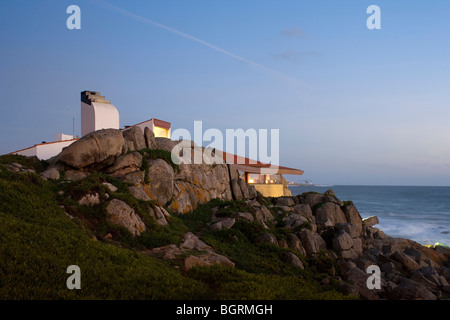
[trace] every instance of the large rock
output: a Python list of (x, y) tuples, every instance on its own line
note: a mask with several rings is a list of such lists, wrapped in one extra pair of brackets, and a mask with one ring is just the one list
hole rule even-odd
[(172, 167), (165, 161), (161, 159), (158, 159), (149, 161), (150, 166), (148, 172), (148, 189), (147, 191), (150, 198), (154, 200), (160, 205), (165, 205), (172, 198), (173, 194), (173, 188), (174, 172)]
[(261, 235), (256, 239), (257, 244), (258, 243), (263, 244), (268, 244), (276, 246), (278, 246), (278, 242), (275, 236), (271, 233), (265, 233)]
[(309, 205), (312, 209), (316, 204), (323, 202), (324, 195), (315, 193), (309, 193), (302, 197), (301, 198), (301, 203)]
[(302, 229), (299, 234), (299, 237), (303, 246), (305, 250), (308, 255), (313, 255), (318, 254), (321, 250), (325, 250), (326, 248), (326, 243), (320, 235), (308, 229)]
[(370, 275), (357, 267), (354, 263), (348, 261), (345, 270), (345, 276), (346, 282), (341, 282), (341, 289), (344, 294), (350, 294), (363, 297), (363, 298), (371, 300), (378, 300), (380, 297), (380, 293), (383, 293), (385, 285), (383, 281), (381, 281), (381, 289), (369, 289), (367, 285), (367, 281)]
[(294, 206), (295, 204), (293, 199), (289, 197), (281, 197), (277, 199), (277, 205), (282, 206)]
[(302, 262), (294, 253), (286, 251), (282, 253), (282, 259), (286, 262), (294, 266), (304, 269), (304, 266)]
[(255, 217), (257, 221), (262, 222), (269, 221), (273, 221), (274, 219), (274, 218), (269, 209), (265, 206), (261, 206), (259, 207), (255, 207)]
[(194, 205), (192, 204), (191, 199), (187, 191), (188, 187), (187, 183), (180, 181), (175, 181), (173, 189), (174, 189), (174, 198), (169, 206), (169, 207), (172, 212), (182, 214), (187, 213), (195, 209)]
[(238, 170), (237, 170), (233, 164), (227, 164), (228, 168), (230, 180), (236, 179), (236, 180), (240, 178), (240, 175)]
[(109, 214), (108, 221), (114, 224), (122, 226), (129, 230), (133, 236), (138, 236), (146, 230), (146, 226), (132, 208), (122, 201), (117, 199), (114, 199), (109, 202), (106, 209)]
[(149, 201), (154, 200), (147, 194), (146, 189), (149, 189), (145, 187), (147, 186), (138, 185), (140, 186), (132, 186), (128, 187), (130, 193), (134, 198), (145, 201)]
[(157, 206), (153, 209), (154, 208), (150, 208), (149, 213), (152, 218), (156, 221), (156, 223), (163, 226), (168, 225), (168, 223), (166, 219), (169, 215), (165, 209), (161, 207)]
[(211, 247), (201, 240), (195, 235), (191, 232), (187, 232), (184, 236), (182, 244), (181, 243), (180, 248), (192, 250), (204, 250), (211, 249)]
[(249, 199), (255, 199), (257, 197), (257, 193), (256, 189), (254, 185), (248, 185), (247, 187), (249, 195)]
[(233, 218), (224, 218), (215, 222), (211, 225), (211, 229), (216, 231), (230, 229), (234, 224), (236, 220)]
[(306, 218), (301, 215), (293, 213), (290, 214), (282, 218), (282, 222), (283, 221), (286, 223), (285, 228), (290, 229), (294, 229), (298, 227), (303, 225), (303, 226), (307, 224), (308, 222), (307, 218)]
[(138, 186), (144, 183), (145, 173), (146, 172), (140, 171), (134, 171), (136, 172), (131, 172), (124, 175), (120, 177), (121, 180), (125, 182), (133, 184), (134, 186)]
[(435, 300), (438, 298), (432, 293), (423, 285), (406, 278), (403, 278), (398, 285), (389, 292), (387, 298), (395, 300), (399, 299), (406, 300)]
[(180, 143), (180, 141), (174, 141), (170, 139), (161, 137), (156, 137), (155, 140), (157, 147), (157, 149), (165, 150), (171, 152), (176, 145)]
[(95, 194), (88, 193), (79, 200), (79, 204), (81, 205), (88, 206), (92, 206), (100, 204), (100, 195), (97, 193), (93, 193)]
[(353, 204), (349, 204), (349, 205), (344, 206), (343, 210), (347, 221), (355, 227), (359, 235), (361, 235), (362, 231), (362, 225), (363, 227), (362, 219), (357, 209)]
[[(60, 174), (58, 169), (55, 167), (51, 167), (49, 168), (40, 174), (41, 177), (46, 180), (48, 179), (53, 180), (57, 180), (60, 178)], [(16, 170), (19, 171), (19, 169)]]
[(244, 197), (241, 190), (238, 179), (232, 179), (230, 182), (231, 188), (233, 195), (234, 199), (237, 200), (242, 200)]
[(142, 164), (142, 156), (139, 152), (135, 151), (121, 156), (115, 161), (114, 165), (108, 168), (106, 172), (116, 177), (120, 177), (125, 175), (139, 170)]
[(371, 227), (379, 223), (379, 220), (377, 216), (372, 216), (367, 218), (366, 218), (362, 220), (363, 225), (366, 227)]
[(351, 249), (353, 245), (353, 241), (351, 237), (347, 232), (343, 231), (341, 231), (337, 236), (337, 237), (333, 239), (332, 244), (333, 242), (333, 250), (337, 252), (349, 250)]
[(224, 256), (216, 253), (212, 251), (208, 251), (205, 254), (197, 256), (188, 256), (185, 260), (185, 270), (188, 270), (194, 267), (199, 266), (211, 266), (217, 264), (225, 266), (234, 267), (235, 265), (231, 260)]
[(144, 136), (144, 134), (141, 127), (137, 126), (134, 126), (122, 132), (124, 140), (125, 140), (124, 145), (124, 150), (125, 152), (130, 151), (134, 151), (141, 150), (145, 148), (146, 148), (146, 144)]
[(121, 155), (124, 144), (124, 139), (120, 130), (114, 129), (104, 129), (89, 133), (77, 141), (64, 148), (61, 153), (59, 159), (65, 163), (76, 168), (82, 168), (95, 163), (99, 163), (108, 159), (109, 158)]
[(247, 185), (243, 179), (239, 179), (238, 182), (240, 188), (242, 193), (242, 195), (244, 199), (249, 199), (250, 197), (250, 193), (249, 193)]
[(288, 235), (288, 237), (289, 243), (292, 248), (303, 256), (306, 256), (306, 252), (300, 240), (295, 234), (292, 233)]
[(145, 126), (144, 133), (144, 137), (147, 149), (157, 149), (158, 147), (156, 142), (154, 133), (153, 132), (150, 128), (146, 127)]
[(64, 179), (67, 180), (72, 181), (76, 181), (80, 180), (84, 178), (90, 174), (89, 172), (85, 172), (74, 170), (68, 170), (64, 172)]
[(312, 219), (313, 216), (312, 211), (310, 206), (305, 204), (298, 204), (293, 207), (293, 208), (296, 213), (299, 214), (308, 219)]
[(409, 271), (413, 271), (419, 269), (419, 266), (415, 260), (403, 252), (396, 251), (391, 255), (391, 259), (393, 259), (401, 263), (406, 270)]
[(334, 226), (338, 223), (345, 223), (347, 222), (344, 214), (340, 207), (336, 204), (331, 202), (327, 202), (322, 205), (316, 210), (315, 215), (316, 219), (316, 223), (326, 226)]

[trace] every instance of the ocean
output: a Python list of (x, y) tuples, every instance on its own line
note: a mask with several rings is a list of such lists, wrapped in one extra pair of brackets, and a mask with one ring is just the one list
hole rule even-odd
[(294, 196), (309, 191), (314, 191), (322, 193), (331, 188), (340, 200), (352, 200), (363, 218), (375, 215), (379, 218), (380, 223), (376, 226), (390, 236), (410, 239), (424, 245), (440, 242), (450, 246), (450, 187), (392, 186), (344, 186), (338, 185), (334, 186), (288, 186)]

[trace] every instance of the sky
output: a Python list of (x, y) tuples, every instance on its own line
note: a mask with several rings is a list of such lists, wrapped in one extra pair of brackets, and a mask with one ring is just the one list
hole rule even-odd
[[(280, 165), (304, 170), (304, 176), (287, 176), (287, 180), (339, 185), (450, 185), (450, 9), (450, 1), (322, 0), (318, 1), (286, 0), (164, 0), (154, 1), (96, 0), (1, 0), (0, 5), (0, 155), (47, 141), (52, 141), (57, 133), (72, 134), (75, 118), (75, 134), (80, 135), (80, 92), (86, 90), (99, 91), (119, 109), (121, 127), (154, 118), (172, 122), (172, 129), (185, 128), (193, 132), (194, 121), (203, 121), (203, 129), (279, 129)], [(366, 11), (370, 5), (378, 5), (381, 11), (381, 29), (370, 30), (365, 23), (370, 16)], [(81, 29), (67, 29), (66, 22), (70, 15), (65, 10), (71, 5), (79, 6), (81, 14)]]

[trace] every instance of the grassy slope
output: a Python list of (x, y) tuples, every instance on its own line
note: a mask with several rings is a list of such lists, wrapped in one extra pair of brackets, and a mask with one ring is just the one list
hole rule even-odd
[[(304, 261), (311, 266), (305, 271), (283, 264), (279, 258), (281, 248), (254, 245), (248, 233), (257, 227), (248, 223), (239, 223), (230, 230), (215, 233), (204, 227), (211, 214), (210, 205), (201, 206), (198, 211), (178, 218), (173, 216), (169, 227), (161, 227), (149, 222), (150, 228), (137, 241), (121, 229), (122, 234), (115, 234), (115, 238), (125, 240), (119, 244), (93, 240), (91, 235), (113, 231), (113, 226), (100, 224), (103, 228), (86, 229), (82, 219), (69, 219), (59, 205), (63, 200), (57, 196), (57, 191), (64, 187), (67, 192), (81, 191), (82, 187), (94, 183), (99, 176), (67, 186), (63, 184), (45, 181), (31, 173), (9, 173), (0, 166), (0, 299), (339, 299), (343, 297), (332, 287), (322, 288), (316, 278), (318, 273), (313, 261)], [(235, 269), (222, 267), (196, 268), (185, 272), (166, 261), (147, 256), (138, 252), (142, 249), (165, 244), (180, 238), (188, 230), (202, 233), (202, 238), (213, 246), (218, 252), (225, 254), (237, 263)], [(68, 290), (66, 286), (66, 267), (74, 264), (81, 268), (81, 290)], [(82, 212), (86, 221), (88, 215), (101, 215), (105, 212), (100, 205), (92, 211)], [(148, 219), (142, 211), (142, 203), (135, 201), (132, 205), (144, 220)], [(114, 197), (129, 199), (127, 194), (119, 191)]]

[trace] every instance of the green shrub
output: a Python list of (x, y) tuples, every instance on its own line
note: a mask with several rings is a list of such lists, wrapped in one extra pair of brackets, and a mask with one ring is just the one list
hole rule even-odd
[(41, 172), (45, 170), (48, 166), (48, 162), (39, 159), (35, 157), (27, 157), (20, 155), (8, 154), (6, 155), (1, 155), (0, 158), (0, 164), (7, 164), (18, 163), (22, 165), (22, 166), (26, 168), (35, 170), (37, 172)]
[(139, 150), (139, 151), (143, 157), (144, 158), (155, 160), (156, 159), (162, 159), (166, 161), (169, 165), (171, 165), (175, 172), (179, 172), (179, 165), (174, 163), (172, 160), (171, 152), (165, 150), (157, 149), (150, 149), (146, 148), (146, 149)]

